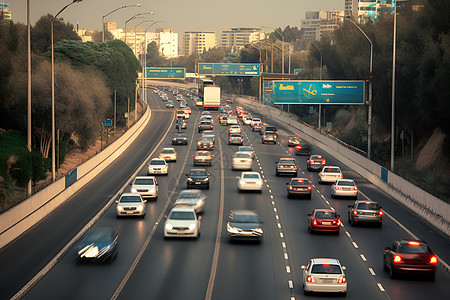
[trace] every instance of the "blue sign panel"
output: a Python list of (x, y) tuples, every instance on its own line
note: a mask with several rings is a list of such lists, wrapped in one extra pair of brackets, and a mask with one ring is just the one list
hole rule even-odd
[(185, 68), (159, 68), (147, 67), (146, 70), (146, 78), (149, 79), (185, 79)]
[(113, 126), (113, 120), (111, 119), (105, 119), (104, 122), (104, 126), (107, 127)]
[(229, 64), (217, 63), (199, 63), (199, 74), (202, 75), (227, 76), (260, 76), (260, 64), (237, 64), (233, 63)]
[(300, 74), (299, 73), (303, 70), (301, 69), (294, 69), (294, 75)]
[(77, 169), (74, 169), (65, 175), (65, 188), (67, 188), (73, 184), (77, 181)]
[(312, 81), (306, 80), (304, 81), (273, 81), (273, 104), (342, 104), (346, 105), (355, 104), (364, 104), (365, 96), (365, 81)]

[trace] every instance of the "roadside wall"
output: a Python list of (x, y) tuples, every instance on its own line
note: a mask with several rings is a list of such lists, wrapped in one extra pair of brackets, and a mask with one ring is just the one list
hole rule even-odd
[(343, 163), (349, 166), (362, 176), (366, 178), (389, 195), (400, 202), (437, 228), (446, 234), (450, 236), (450, 204), (449, 204), (421, 189), (396, 174), (391, 172), (380, 165), (349, 149), (306, 125), (291, 118), (289, 114), (274, 107), (264, 105), (256, 101), (240, 98), (236, 99), (244, 106), (250, 108), (262, 115), (270, 116), (272, 118), (290, 128), (290, 130), (306, 137), (310, 143), (326, 151), (337, 158)]
[(146, 103), (146, 110), (141, 118), (119, 138), (105, 149), (67, 174), (44, 189), (40, 191), (21, 203), (0, 215), (0, 248), (5, 246), (44, 218), (83, 187), (117, 158), (132, 144), (149, 122), (151, 115), (151, 111)]

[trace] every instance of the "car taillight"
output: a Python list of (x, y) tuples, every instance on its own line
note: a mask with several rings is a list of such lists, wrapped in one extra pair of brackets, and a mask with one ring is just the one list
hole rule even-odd
[(359, 189), (355, 186), (353, 190), (357, 191)]
[(379, 214), (380, 217), (381, 215), (382, 217), (383, 213), (380, 209)]
[(311, 162), (313, 165), (314, 161), (315, 160), (310, 160), (310, 164)]
[(419, 242), (415, 241), (410, 241), (409, 240), (408, 245), (414, 246), (418, 246), (421, 244)]
[(428, 263), (433, 264), (437, 264), (437, 260), (438, 261), (436, 256), (432, 256), (430, 259), (430, 262)]
[(233, 139), (229, 138), (230, 141)]
[(326, 164), (326, 160), (323, 160), (322, 163), (325, 164)]
[(294, 169), (297, 169), (297, 166), (294, 166)]
[(354, 215), (357, 215), (358, 213), (355, 209), (353, 212)]
[(314, 277), (314, 276), (309, 275), (308, 277), (307, 275), (306, 282), (312, 283), (315, 283), (316, 281)]
[(347, 281), (345, 276), (340, 276), (339, 281), (338, 279), (338, 283), (343, 284), (341, 283), (346, 283), (346, 281)]
[(341, 174), (338, 175), (339, 178), (342, 178), (343, 176), (342, 172)]
[(313, 188), (310, 186), (309, 185), (307, 189), (310, 190)]
[(396, 263), (400, 263), (402, 260), (400, 256), (399, 255), (395, 255), (393, 259), (393, 262)]
[(263, 138), (266, 138), (266, 135), (263, 135)]
[(278, 165), (277, 164), (277, 168), (280, 168), (282, 166)]
[(291, 186), (287, 187), (290, 189), (288, 190), (293, 190), (293, 187)]
[(326, 175), (324, 173), (320, 173), (320, 176), (324, 177)]
[(303, 148), (299, 145), (299, 146), (296, 147), (297, 150), (298, 148), (298, 150)]
[(317, 225), (317, 221), (315, 220), (313, 220), (313, 224), (316, 225)]
[(339, 186), (335, 186), (335, 189), (338, 190), (339, 190)]
[(337, 222), (338, 227), (339, 226), (341, 225), (341, 221), (339, 219)]

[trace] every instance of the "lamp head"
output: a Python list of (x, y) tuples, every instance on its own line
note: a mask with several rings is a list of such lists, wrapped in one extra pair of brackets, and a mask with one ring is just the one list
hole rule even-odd
[(137, 7), (140, 7), (142, 5), (140, 4), (136, 4)]

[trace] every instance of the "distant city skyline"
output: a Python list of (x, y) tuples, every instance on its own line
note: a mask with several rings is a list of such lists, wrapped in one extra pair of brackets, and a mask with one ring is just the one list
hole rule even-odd
[[(233, 27), (259, 27), (263, 25), (269, 27), (300, 27), (306, 11), (329, 10), (344, 10), (344, 0), (281, 0), (277, 1), (261, 0), (234, 0), (220, 1), (192, 0), (188, 1), (176, 0), (153, 3), (146, 3), (141, 0), (111, 0), (107, 1), (83, 0), (82, 2), (73, 4), (60, 15), (66, 22), (71, 22), (75, 27), (78, 22), (80, 28), (91, 30), (101, 30), (101, 22), (102, 16), (123, 5), (131, 5), (140, 3), (141, 7), (131, 7), (119, 10), (105, 18), (105, 21), (115, 21), (118, 28), (123, 28), (126, 20), (139, 13), (155, 12), (153, 16), (145, 17), (149, 20), (155, 20), (164, 21), (155, 26), (169, 28), (176, 32), (181, 33), (187, 31), (213, 31), (217, 33)], [(31, 1), (31, 20), (32, 26), (42, 16), (48, 14), (54, 15), (72, 0), (51, 0), (37, 1)], [(4, 1), (0, 1), (8, 3), (14, 22), (26, 23), (27, 0), (16, 0)], [(133, 26), (146, 19), (139, 19), (128, 22), (128, 26)]]

